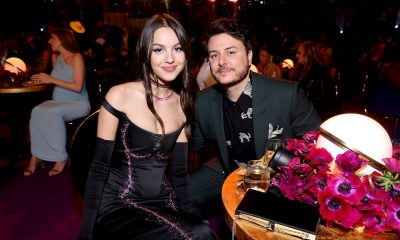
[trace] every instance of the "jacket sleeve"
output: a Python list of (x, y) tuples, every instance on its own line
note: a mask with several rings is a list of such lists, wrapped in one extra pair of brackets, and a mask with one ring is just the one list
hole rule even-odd
[(114, 141), (110, 141), (99, 138), (97, 138), (95, 152), (92, 164), (91, 165), (88, 176), (87, 181), (84, 200), (84, 208), (83, 215), (81, 223), (79, 235), (78, 239), (82, 240), (85, 239), (92, 239), (93, 230), (95, 225), (97, 214), (100, 204), (104, 187), (109, 171), (110, 167), (110, 163), (112, 156), (114, 145)]
[(293, 93), (291, 113), (291, 121), (292, 127), (295, 137), (301, 137), (308, 132), (312, 131), (316, 131), (321, 123), (321, 119), (315, 108), (310, 100), (306, 96), (303, 89), (296, 83), (293, 89)]
[(191, 199), (188, 192), (188, 169), (187, 165), (188, 159), (188, 143), (184, 143), (178, 142), (175, 146), (172, 157), (172, 167), (171, 165), (172, 173), (172, 180), (175, 191), (179, 201), (183, 206), (187, 212), (191, 212), (192, 208), (191, 203)]

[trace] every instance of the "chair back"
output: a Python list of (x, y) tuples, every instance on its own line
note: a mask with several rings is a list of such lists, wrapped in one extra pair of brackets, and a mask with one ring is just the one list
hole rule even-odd
[(83, 120), (76, 130), (72, 138), (70, 147), (69, 151), (70, 171), (71, 172), (73, 181), (79, 192), (83, 197), (85, 190), (87, 177), (88, 175), (89, 169), (93, 159), (95, 148), (97, 132), (97, 123), (99, 110), (97, 110)]

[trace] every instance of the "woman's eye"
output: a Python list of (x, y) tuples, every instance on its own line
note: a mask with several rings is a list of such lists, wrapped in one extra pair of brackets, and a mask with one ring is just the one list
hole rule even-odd
[(160, 48), (156, 48), (152, 50), (154, 51), (153, 52), (157, 53), (161, 53), (163, 50)]
[(179, 52), (183, 51), (182, 47), (177, 47), (176, 46), (175, 51)]

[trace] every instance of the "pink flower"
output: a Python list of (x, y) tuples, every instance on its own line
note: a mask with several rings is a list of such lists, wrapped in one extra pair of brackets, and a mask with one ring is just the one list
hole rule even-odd
[(332, 155), (325, 149), (323, 148), (316, 149), (314, 148), (307, 154), (305, 154), (305, 158), (309, 160), (310, 160), (310, 165), (315, 168), (317, 168), (318, 171), (326, 172), (329, 170), (329, 166), (328, 165), (333, 159)]
[(299, 157), (295, 157), (288, 163), (288, 167), (292, 170), (297, 173), (306, 173), (311, 171), (312, 169), (309, 164), (305, 163), (301, 163), (301, 161)]
[(347, 228), (351, 228), (356, 227), (361, 224), (360, 223), (360, 222), (363, 217), (363, 215), (357, 208), (351, 207), (348, 216), (341, 221), (340, 222), (341, 225)]
[(316, 141), (319, 135), (319, 132), (315, 131), (313, 131), (306, 133), (303, 137), (303, 139), (307, 142), (312, 142)]
[(389, 201), (392, 200), (397, 202), (400, 203), (400, 186), (398, 183), (394, 189), (390, 189), (389, 191), (389, 195), (390, 197)]
[(339, 198), (332, 195), (330, 191), (326, 189), (320, 193), (318, 197), (318, 201), (320, 205), (319, 211), (323, 219), (328, 220), (335, 221), (339, 222), (348, 216), (351, 210), (351, 206), (347, 204)]
[(353, 175), (345, 176), (341, 174), (337, 174), (333, 175), (328, 175), (329, 179), (327, 187), (332, 194), (333, 195), (345, 201), (350, 204), (357, 203), (363, 199), (366, 193), (365, 185), (363, 184), (361, 180), (357, 175)]
[(400, 160), (395, 158), (383, 158), (384, 164), (385, 162), (386, 167), (390, 172), (395, 173), (400, 173)]
[(386, 215), (384, 211), (368, 211), (364, 216), (363, 220), (363, 224), (365, 227), (364, 232), (368, 233), (373, 234), (385, 231), (388, 231), (392, 229), (386, 224)]
[(392, 227), (393, 229), (400, 230), (400, 203), (399, 203), (392, 201), (387, 210), (387, 225)]
[(327, 176), (326, 172), (317, 172), (317, 173), (310, 176), (308, 185), (307, 186), (308, 190), (313, 193), (313, 195), (317, 197), (319, 193), (323, 191), (326, 188), (327, 184)]
[(286, 149), (293, 152), (296, 156), (302, 156), (304, 150), (308, 151), (307, 145), (304, 142), (304, 140), (291, 139), (287, 139)]
[(374, 210), (375, 211), (382, 211), (383, 209), (384, 203), (384, 199), (388, 197), (389, 193), (384, 191), (384, 190), (379, 188), (375, 188), (375, 186), (371, 186), (368, 175), (365, 175), (362, 180), (364, 184), (366, 190), (366, 194), (363, 198), (359, 203), (356, 203), (356, 207), (361, 210), (368, 211)]
[(339, 170), (346, 174), (349, 173), (353, 173), (368, 163), (365, 160), (360, 158), (357, 154), (350, 150), (348, 150), (342, 154), (338, 154), (335, 161), (337, 166)]

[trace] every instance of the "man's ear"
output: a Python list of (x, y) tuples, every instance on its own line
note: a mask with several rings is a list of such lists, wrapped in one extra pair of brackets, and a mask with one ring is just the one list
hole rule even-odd
[(248, 51), (248, 55), (249, 65), (251, 65), (252, 64), (253, 52), (251, 49)]

